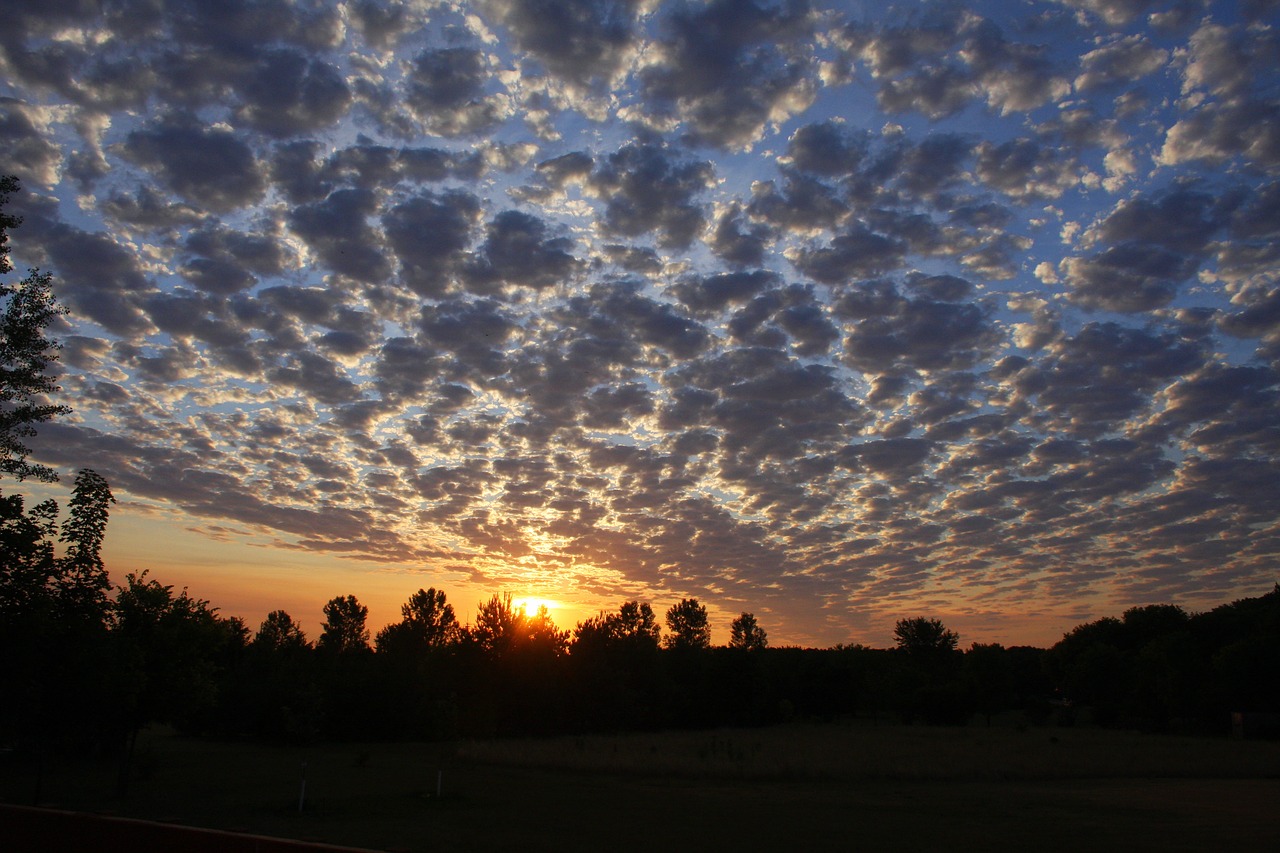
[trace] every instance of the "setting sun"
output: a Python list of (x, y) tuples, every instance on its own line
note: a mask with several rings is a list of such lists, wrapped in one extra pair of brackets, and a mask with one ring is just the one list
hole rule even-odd
[(534, 597), (521, 597), (513, 600), (514, 607), (523, 609), (527, 615), (532, 616), (538, 612), (539, 608), (545, 606), (553, 616), (555, 611), (561, 607), (559, 603), (549, 599)]

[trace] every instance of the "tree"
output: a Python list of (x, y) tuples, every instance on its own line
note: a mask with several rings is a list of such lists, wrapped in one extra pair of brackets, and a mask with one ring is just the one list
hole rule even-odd
[(574, 630), (573, 649), (578, 650), (628, 647), (638, 649), (658, 647), (660, 629), (650, 604), (630, 601), (621, 605), (617, 613), (601, 613), (578, 624)]
[(569, 631), (557, 628), (546, 605), (540, 605), (534, 616), (526, 618), (526, 633), (529, 646), (533, 651), (557, 657), (565, 653), (568, 647)]
[(289, 653), (310, 648), (303, 629), (296, 624), (290, 615), (285, 610), (276, 610), (269, 613), (261, 624), (253, 642), (254, 647), (262, 651)]
[(758, 624), (756, 619), (752, 613), (745, 612), (731, 622), (731, 635), (729, 644), (730, 648), (746, 650), (759, 650), (767, 647), (767, 634)]
[(482, 602), (478, 608), (476, 622), (470, 633), (471, 638), (483, 649), (492, 654), (500, 655), (510, 651), (520, 644), (521, 636), (525, 628), (526, 617), (523, 608), (514, 607), (511, 593), (494, 594), (487, 602)]
[(457, 642), (461, 635), (461, 629), (451, 605), (447, 603), (445, 593), (431, 588), (416, 591), (402, 607), (402, 621), (385, 627), (378, 634), (375, 642), (378, 652), (398, 650), (413, 650), (420, 651), (442, 647)]
[[(49, 467), (28, 462), (29, 449), (23, 441), (36, 433), (34, 425), (71, 411), (67, 406), (49, 403), (46, 396), (58, 390), (57, 382), (45, 372), (55, 359), (60, 345), (46, 337), (46, 330), (53, 319), (68, 312), (52, 295), (51, 275), (32, 269), (26, 277), (14, 284), (0, 281), (0, 470), (22, 480), (29, 477), (46, 482), (56, 481), (58, 475)], [(7, 230), (20, 224), (21, 219), (2, 212), (10, 197), (19, 187), (17, 179), (11, 176), (0, 176), (0, 274), (11, 272)]]
[(53, 543), (59, 509), (56, 501), (46, 500), (29, 509), (25, 508), (25, 497), (20, 495), (0, 496), (0, 626), (32, 616), (38, 610), (48, 605), (49, 588), (57, 567)]
[(667, 610), (665, 621), (670, 634), (664, 639), (664, 645), (669, 649), (704, 649), (710, 647), (710, 631), (706, 608), (695, 599), (684, 599)]
[(332, 654), (347, 654), (367, 651), (369, 647), (369, 632), (366, 626), (368, 608), (360, 603), (354, 595), (336, 596), (324, 605), (323, 611), (325, 618), (317, 645), (319, 651)]
[(935, 618), (916, 617), (898, 620), (895, 626), (894, 633), (897, 648), (913, 656), (926, 657), (945, 657), (956, 650), (960, 638), (957, 633), (946, 628), (942, 622)]
[(109, 506), (116, 501), (105, 479), (89, 468), (78, 472), (69, 506), (70, 515), (63, 525), (60, 539), (67, 546), (54, 582), (62, 612), (105, 619), (110, 582), (100, 553), (109, 517)]
[(115, 671), (111, 680), (116, 699), (113, 711), (125, 741), (119, 783), (122, 792), (127, 787), (129, 766), (139, 730), (150, 721), (169, 722), (189, 730), (197, 730), (212, 719), (218, 696), (220, 670), (229, 648), (243, 643), (243, 624), (238, 620), (220, 618), (208, 602), (191, 597), (185, 589), (175, 596), (172, 588), (143, 575), (128, 574), (125, 585), (119, 587), (111, 614), (111, 644), (115, 653)]

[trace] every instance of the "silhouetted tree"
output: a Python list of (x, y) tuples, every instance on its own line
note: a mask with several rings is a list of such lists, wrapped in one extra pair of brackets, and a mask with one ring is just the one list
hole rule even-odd
[(956, 650), (959, 639), (959, 635), (945, 627), (941, 621), (935, 618), (917, 617), (898, 620), (895, 625), (894, 636), (897, 648), (911, 655), (926, 656), (935, 656), (941, 654), (948, 654)]
[(280, 652), (289, 653), (309, 649), (310, 645), (303, 630), (285, 610), (276, 610), (269, 613), (260, 626), (253, 641), (254, 647), (267, 652)]
[(302, 629), (285, 610), (274, 610), (266, 616), (246, 652), (246, 659), (236, 690), (238, 701), (247, 704), (242, 717), (253, 733), (275, 740), (306, 741), (314, 739), (323, 727), (322, 702), (315, 675), (313, 649)]
[[(66, 405), (47, 403), (47, 396), (59, 388), (46, 371), (57, 356), (58, 344), (46, 336), (46, 329), (55, 318), (68, 312), (52, 295), (51, 275), (34, 270), (15, 284), (0, 281), (0, 471), (24, 479), (29, 477), (46, 482), (56, 481), (57, 474), (48, 467), (27, 462), (29, 451), (23, 440), (35, 434), (34, 425), (71, 411)], [(0, 175), (0, 274), (11, 272), (7, 231), (21, 223), (21, 219), (3, 212), (10, 195), (19, 189), (17, 178)]]
[(57, 566), (54, 554), (54, 537), (59, 509), (56, 501), (46, 500), (27, 510), (23, 495), (0, 496), (0, 625), (33, 617), (38, 611), (49, 609), (52, 583)]
[(402, 607), (402, 621), (387, 626), (378, 633), (375, 643), (378, 652), (390, 652), (401, 649), (422, 651), (451, 644), (461, 637), (461, 629), (451, 605), (447, 603), (445, 593), (431, 588), (416, 591)]
[(578, 691), (571, 706), (580, 715), (578, 726), (589, 729), (613, 727), (634, 728), (652, 727), (660, 722), (657, 704), (660, 675), (658, 656), (660, 629), (650, 604), (628, 600), (614, 613), (604, 612), (581, 622), (575, 628), (568, 652)]
[(758, 624), (756, 619), (752, 613), (745, 612), (731, 622), (729, 647), (744, 650), (759, 650), (767, 647), (767, 633)]
[(376, 700), (376, 685), (375, 663), (369, 643), (369, 632), (366, 626), (368, 610), (353, 594), (331, 598), (323, 607), (325, 617), (316, 647), (318, 684), (323, 700), (323, 724), (326, 737), (342, 739), (368, 738), (377, 728), (376, 716), (385, 713)]
[(140, 576), (130, 573), (118, 591), (113, 605), (111, 638), (115, 659), (112, 687), (115, 698), (114, 712), (126, 742), (121, 765), (120, 788), (127, 786), (129, 765), (139, 729), (151, 722), (171, 723), (187, 731), (199, 732), (209, 725), (217, 703), (223, 668), (228, 660), (229, 647), (242, 647), (246, 639), (242, 621), (219, 618), (209, 602), (191, 597), (185, 589), (175, 596), (172, 587), (161, 584), (144, 573)]
[(681, 650), (702, 649), (710, 648), (710, 631), (706, 608), (695, 599), (684, 599), (668, 609), (665, 619), (669, 633), (664, 640), (665, 648)]
[(366, 626), (368, 608), (360, 603), (354, 595), (334, 597), (324, 605), (323, 611), (325, 618), (317, 645), (317, 650), (326, 654), (346, 654), (369, 651), (369, 632)]
[(518, 647), (526, 635), (526, 616), (524, 610), (513, 605), (511, 592), (495, 594), (487, 601), (479, 604), (475, 624), (469, 631), (470, 638), (486, 652), (492, 655), (503, 655)]
[(1014, 687), (1013, 674), (1005, 648), (1000, 643), (980, 644), (975, 642), (964, 655), (963, 670), (966, 682), (970, 689), (977, 708), (984, 716), (987, 726), (991, 725), (992, 714), (1005, 709), (1011, 701)]
[(959, 635), (949, 629), (938, 619), (922, 617), (900, 619), (895, 625), (896, 654), (903, 658), (899, 670), (899, 710), (908, 721), (920, 718), (931, 724), (961, 724), (967, 719), (969, 712), (968, 696), (957, 678), (961, 659), (957, 651)]
[(61, 540), (67, 547), (54, 582), (62, 613), (76, 613), (83, 617), (101, 620), (105, 618), (110, 584), (101, 556), (101, 550), (109, 517), (109, 507), (115, 500), (106, 481), (93, 470), (84, 469), (77, 473), (72, 497), (69, 503), (69, 516), (62, 526)]
[(530, 649), (534, 654), (555, 657), (562, 655), (567, 651), (569, 640), (569, 631), (558, 628), (552, 619), (546, 605), (541, 605), (532, 617), (527, 616), (525, 622), (527, 641)]
[(401, 608), (402, 620), (379, 630), (375, 642), (379, 697), (385, 709), (383, 731), (390, 735), (429, 738), (450, 736), (456, 733), (457, 710), (454, 698), (457, 688), (459, 666), (455, 656), (463, 631), (443, 591), (429, 588), (416, 591)]
[(650, 604), (633, 601), (628, 601), (621, 605), (617, 613), (601, 613), (578, 624), (574, 630), (574, 639), (570, 649), (574, 654), (595, 649), (613, 648), (658, 649), (660, 630)]

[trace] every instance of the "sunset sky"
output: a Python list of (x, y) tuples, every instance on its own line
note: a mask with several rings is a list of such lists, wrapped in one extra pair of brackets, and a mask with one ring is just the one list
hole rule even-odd
[(63, 472), (54, 487), (4, 482), (3, 489), (66, 499), (77, 468), (97, 469), (117, 494), (105, 555), (114, 578), (143, 569), (251, 622), (283, 607), (316, 635), (324, 600), (352, 593), (370, 606), (374, 631), (419, 587), (443, 588), (465, 622), (494, 591), (548, 600), (561, 627), (636, 597), (662, 611), (685, 596), (708, 604), (717, 643), (739, 611), (753, 611), (775, 645), (887, 644), (896, 618), (936, 615), (970, 641), (1050, 645), (1075, 624), (1143, 603), (1174, 602), (1194, 611), (1272, 589), (1280, 562), (1280, 13), (1276, 3), (1125, 0), (947, 3), (483, 0), (479, 2), (61, 1), (10, 7), (0, 34), (0, 170), (23, 181), (8, 209), (26, 220), (11, 235), (14, 267), (47, 269), (71, 315), (60, 329), (62, 397), (75, 413), (39, 429), (35, 458)]

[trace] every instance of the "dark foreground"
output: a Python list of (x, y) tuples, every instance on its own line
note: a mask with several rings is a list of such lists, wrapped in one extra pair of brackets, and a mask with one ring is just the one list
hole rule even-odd
[[(818, 728), (487, 743), (444, 748), (433, 745), (344, 745), (291, 749), (154, 737), (140, 753), (139, 772), (125, 798), (110, 796), (113, 768), (91, 765), (48, 767), (41, 787), (45, 805), (161, 821), (157, 834), (182, 824), (234, 831), (238, 835), (184, 839), (132, 836), (127, 846), (111, 847), (114, 828), (97, 826), (92, 844), (75, 843), (86, 831), (78, 818), (65, 817), (62, 836), (48, 834), (30, 850), (178, 849), (186, 853), (301, 853), (309, 847), (280, 845), (257, 835), (392, 851), (759, 850), (996, 850), (1078, 851), (1082, 849), (1271, 851), (1280, 831), (1280, 745), (1074, 731), (822, 727)], [(0, 775), (0, 796), (15, 804), (31, 783), (29, 768), (10, 763)], [(24, 850), (12, 809), (0, 811), (0, 850)], [(128, 831), (146, 833), (147, 825), (130, 823)], [(298, 809), (304, 774), (307, 785), (302, 811)]]

